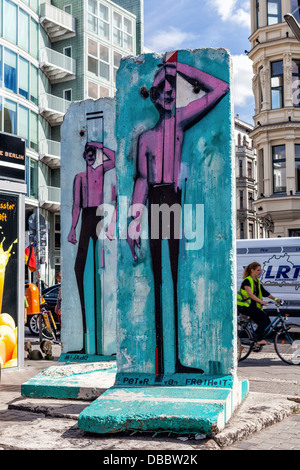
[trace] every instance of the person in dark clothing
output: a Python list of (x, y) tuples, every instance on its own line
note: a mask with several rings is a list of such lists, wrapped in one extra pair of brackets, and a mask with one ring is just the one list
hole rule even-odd
[(270, 323), (270, 318), (263, 310), (263, 306), (268, 305), (268, 302), (264, 301), (262, 297), (266, 297), (281, 303), (281, 299), (277, 299), (268, 292), (262, 285), (259, 280), (261, 273), (261, 266), (258, 262), (253, 262), (245, 268), (243, 279), (240, 290), (238, 292), (238, 297), (237, 301), (239, 313), (248, 316), (258, 325), (256, 331), (257, 341), (257, 345), (263, 345), (270, 344), (269, 342), (263, 339), (264, 331)]

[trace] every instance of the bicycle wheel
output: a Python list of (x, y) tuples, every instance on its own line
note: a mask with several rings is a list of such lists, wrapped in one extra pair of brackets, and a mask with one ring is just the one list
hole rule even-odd
[(253, 341), (251, 337), (251, 334), (247, 327), (241, 324), (238, 324), (238, 337), (240, 341), (240, 345), (241, 345), (239, 357), (239, 362), (245, 360), (250, 354), (253, 348)]
[(274, 342), (275, 350), (280, 359), (284, 362), (291, 365), (300, 365), (300, 325), (294, 324), (287, 324), (285, 328), (276, 334)]

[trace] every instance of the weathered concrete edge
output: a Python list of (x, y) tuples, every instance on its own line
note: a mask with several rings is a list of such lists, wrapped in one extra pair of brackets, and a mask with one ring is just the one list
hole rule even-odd
[(244, 440), (253, 434), (277, 423), (292, 415), (296, 410), (300, 410), (300, 404), (283, 395), (269, 394), (250, 392), (246, 398), (236, 410), (224, 429), (212, 438), (222, 449)]
[[(238, 407), (223, 430), (212, 438), (206, 439), (206, 445), (214, 450), (226, 450), (226, 447), (237, 443), (246, 439), (255, 433), (286, 419), (293, 414), (295, 410), (300, 410), (300, 404), (292, 398), (284, 395), (266, 394), (254, 392), (250, 392), (245, 399)], [(46, 399), (40, 400), (33, 397), (30, 402), (22, 403), (19, 401), (9, 404), (8, 408), (11, 409), (43, 414), (46, 416), (54, 418), (64, 418), (77, 421), (80, 412), (78, 409), (78, 401), (74, 402), (70, 400), (66, 409), (66, 401), (52, 399), (51, 403)], [(82, 402), (83, 407), (89, 406), (89, 402)], [(60, 403), (62, 407), (61, 411), (57, 407)], [(53, 402), (56, 406), (53, 409)], [(203, 446), (205, 441), (202, 441)]]

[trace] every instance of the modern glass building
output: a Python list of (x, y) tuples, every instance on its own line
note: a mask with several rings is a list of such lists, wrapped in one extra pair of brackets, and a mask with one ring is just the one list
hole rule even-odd
[(115, 84), (116, 73), (122, 56), (140, 54), (143, 50), (143, 0), (117, 0), (113, 2), (106, 0), (0, 0), (0, 131), (20, 136), (26, 138), (27, 195), (26, 200), (26, 230), (29, 231), (28, 220), (38, 207), (46, 222), (47, 230), (41, 250), (41, 277), (49, 286), (55, 282), (55, 275), (60, 269), (60, 127), (70, 102), (90, 98), (113, 97), (116, 91)]

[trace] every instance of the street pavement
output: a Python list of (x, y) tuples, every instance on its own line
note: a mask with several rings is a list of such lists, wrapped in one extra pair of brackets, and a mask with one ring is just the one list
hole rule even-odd
[[(155, 451), (186, 453), (191, 452), (195, 454), (202, 450), (230, 451), (235, 450), (300, 450), (300, 366), (284, 364), (275, 354), (264, 351), (251, 354), (249, 358), (239, 364), (237, 374), (240, 379), (248, 379), (250, 386), (250, 392), (223, 430), (215, 436), (182, 436), (159, 434), (141, 434), (93, 435), (79, 430), (77, 423), (78, 415), (90, 402), (70, 400), (39, 399), (22, 397), (20, 393), (21, 384), (45, 369), (54, 365), (59, 358), (61, 351), (60, 345), (53, 345), (54, 361), (25, 359), (25, 367), (21, 370), (2, 370), (0, 386), (0, 450), (96, 450), (112, 454), (118, 451), (143, 451), (147, 453)], [(30, 337), (34, 350), (39, 348), (38, 339)]]

